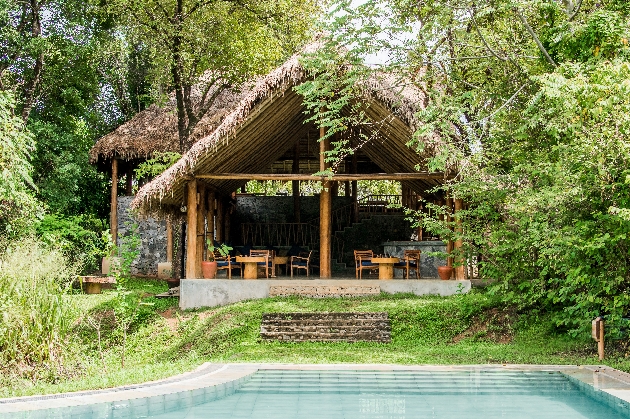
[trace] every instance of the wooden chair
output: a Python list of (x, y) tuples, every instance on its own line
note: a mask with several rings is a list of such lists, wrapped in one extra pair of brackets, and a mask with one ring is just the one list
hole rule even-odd
[(293, 273), (294, 269), (305, 269), (307, 278), (309, 276), (310, 264), (310, 259), (313, 252), (314, 251), (307, 252), (301, 252), (299, 256), (291, 256), (290, 263), (291, 277), (293, 277)]
[(405, 250), (402, 260), (394, 265), (394, 269), (401, 269), (405, 270), (406, 275), (406, 279), (409, 279), (410, 271), (415, 270), (417, 280), (421, 278), (420, 269), (421, 264), (420, 260), (421, 250)]
[(357, 279), (362, 279), (362, 271), (365, 269), (370, 270), (374, 270), (378, 269), (378, 265), (371, 262), (373, 255), (373, 251), (371, 250), (359, 251), (361, 250), (354, 250), (355, 262), (355, 274)]
[(265, 268), (265, 274), (266, 278), (275, 277), (275, 267), (274, 262), (275, 252), (272, 250), (260, 250), (252, 249), (250, 252), (250, 256), (255, 257), (265, 257), (265, 262), (259, 262), (258, 265), (259, 268)]
[(239, 269), (241, 278), (243, 275), (243, 271), (242, 264), (235, 261), (235, 257), (227, 256), (222, 256), (216, 249), (214, 252), (214, 257), (217, 264), (217, 271), (222, 270), (227, 270), (228, 279), (231, 279), (232, 269)]

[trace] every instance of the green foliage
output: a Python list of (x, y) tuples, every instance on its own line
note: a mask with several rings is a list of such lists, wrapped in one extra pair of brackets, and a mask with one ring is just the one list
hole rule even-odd
[(55, 380), (64, 375), (66, 371), (65, 356), (72, 352), (68, 347), (67, 337), (75, 314), (72, 302), (66, 295), (77, 272), (76, 267), (68, 263), (62, 252), (46, 245), (32, 238), (25, 238), (11, 242), (0, 255), (0, 336), (0, 374), (16, 378), (42, 379)]
[(162, 153), (158, 152), (153, 154), (153, 156), (149, 159), (140, 163), (135, 171), (136, 177), (138, 180), (151, 179), (162, 173), (181, 158), (181, 154), (173, 152), (166, 152)]
[[(73, 343), (81, 348), (80, 368), (74, 377), (52, 383), (44, 381), (26, 385), (17, 381), (9, 382), (0, 391), (1, 396), (36, 394), (99, 388), (149, 381), (192, 370), (204, 362), (374, 363), (419, 364), (533, 363), (544, 364), (596, 364), (596, 345), (590, 338), (572, 339), (557, 332), (553, 322), (547, 315), (518, 312), (503, 305), (500, 298), (476, 292), (447, 298), (384, 294), (367, 298), (331, 298), (315, 299), (294, 297), (272, 298), (242, 302), (222, 307), (184, 312), (177, 310), (177, 299), (157, 299), (145, 295), (166, 291), (166, 285), (160, 281), (131, 279), (127, 284), (129, 290), (144, 302), (154, 304), (141, 306), (129, 331), (127, 342), (128, 349), (125, 368), (120, 367), (121, 338), (111, 314), (113, 291), (106, 291), (100, 295), (71, 295), (75, 302), (91, 315), (102, 317), (102, 350), (106, 371), (102, 368), (95, 329), (83, 323), (72, 330)], [(392, 323), (392, 342), (388, 344), (366, 342), (350, 343), (327, 343), (315, 342), (291, 343), (260, 341), (260, 324), (263, 312), (352, 312), (387, 312)], [(628, 362), (610, 348), (610, 364), (628, 370)], [(508, 324), (498, 324), (496, 313), (507, 315)], [(499, 329), (506, 338), (499, 341), (492, 336)]]
[(627, 236), (630, 216), (627, 176), (628, 156), (627, 137), (629, 129), (628, 75), (630, 26), (627, 2), (559, 2), (465, 1), (455, 5), (449, 1), (415, 2), (370, 0), (357, 7), (340, 0), (327, 22), (326, 47), (305, 62), (314, 79), (302, 92), (315, 121), (345, 129), (361, 108), (344, 105), (362, 100), (359, 89), (344, 90), (344, 86), (360, 85), (384, 73), (402, 88), (411, 85), (428, 98), (417, 117), (421, 123), (409, 146), (418, 151), (432, 154), (425, 167), (431, 170), (455, 170), (459, 176), (444, 187), (428, 192), (449, 193), (468, 202), (470, 208), (460, 214), (464, 232), (451, 231), (456, 224), (438, 220), (446, 209), (427, 202), (432, 214), (422, 214), (424, 227), (446, 239), (463, 239), (466, 245), (456, 259), (481, 254), (481, 275), (498, 280), (494, 291), (508, 302), (532, 309), (552, 312), (557, 325), (574, 333), (585, 333), (593, 317), (606, 314), (612, 337), (621, 328), (621, 318), (630, 312)]
[(221, 256), (225, 258), (229, 256), (229, 252), (234, 249), (233, 248), (224, 243), (217, 246), (214, 245), (214, 241), (210, 237), (207, 241), (207, 249), (208, 261), (214, 261), (214, 254), (215, 250), (218, 251)]
[(32, 169), (30, 158), (35, 146), (34, 138), (25, 126), (20, 118), (14, 116), (15, 102), (12, 94), (5, 91), (0, 91), (0, 233), (12, 235), (18, 234), (28, 226), (41, 212), (41, 204), (35, 199), (34, 194), (36, 188), (31, 177)]
[(100, 259), (107, 254), (107, 246), (103, 238), (106, 229), (104, 221), (89, 215), (70, 216), (64, 217), (52, 214), (48, 214), (35, 224), (35, 231), (43, 242), (62, 251), (71, 262), (80, 266), (82, 272), (87, 273), (97, 271), (100, 266)]

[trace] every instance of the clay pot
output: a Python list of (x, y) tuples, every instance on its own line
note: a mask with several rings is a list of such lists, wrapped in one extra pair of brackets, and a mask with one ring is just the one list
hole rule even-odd
[(166, 281), (168, 285), (169, 290), (170, 289), (180, 286), (180, 279), (167, 278)]
[(453, 272), (453, 268), (449, 266), (440, 266), (436, 269), (438, 270), (438, 274), (442, 280), (449, 280), (451, 277)]
[(204, 279), (213, 279), (216, 277), (217, 267), (217, 262), (215, 261), (202, 261), (201, 264)]

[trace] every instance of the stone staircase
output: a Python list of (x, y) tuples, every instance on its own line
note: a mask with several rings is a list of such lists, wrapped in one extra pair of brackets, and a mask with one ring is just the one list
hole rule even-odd
[(391, 324), (386, 312), (378, 313), (264, 313), (262, 319), (260, 333), (262, 340), (273, 340), (287, 342), (318, 341), (323, 342), (350, 342), (367, 341), (387, 343), (391, 342)]

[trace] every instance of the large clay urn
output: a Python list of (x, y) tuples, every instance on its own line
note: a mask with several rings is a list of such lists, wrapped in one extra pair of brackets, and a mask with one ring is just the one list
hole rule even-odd
[(215, 261), (202, 261), (201, 264), (202, 271), (204, 279), (213, 279), (216, 277), (217, 269), (217, 262)]
[(451, 277), (453, 272), (453, 268), (449, 266), (440, 266), (436, 269), (438, 270), (438, 274), (442, 280), (449, 280)]

